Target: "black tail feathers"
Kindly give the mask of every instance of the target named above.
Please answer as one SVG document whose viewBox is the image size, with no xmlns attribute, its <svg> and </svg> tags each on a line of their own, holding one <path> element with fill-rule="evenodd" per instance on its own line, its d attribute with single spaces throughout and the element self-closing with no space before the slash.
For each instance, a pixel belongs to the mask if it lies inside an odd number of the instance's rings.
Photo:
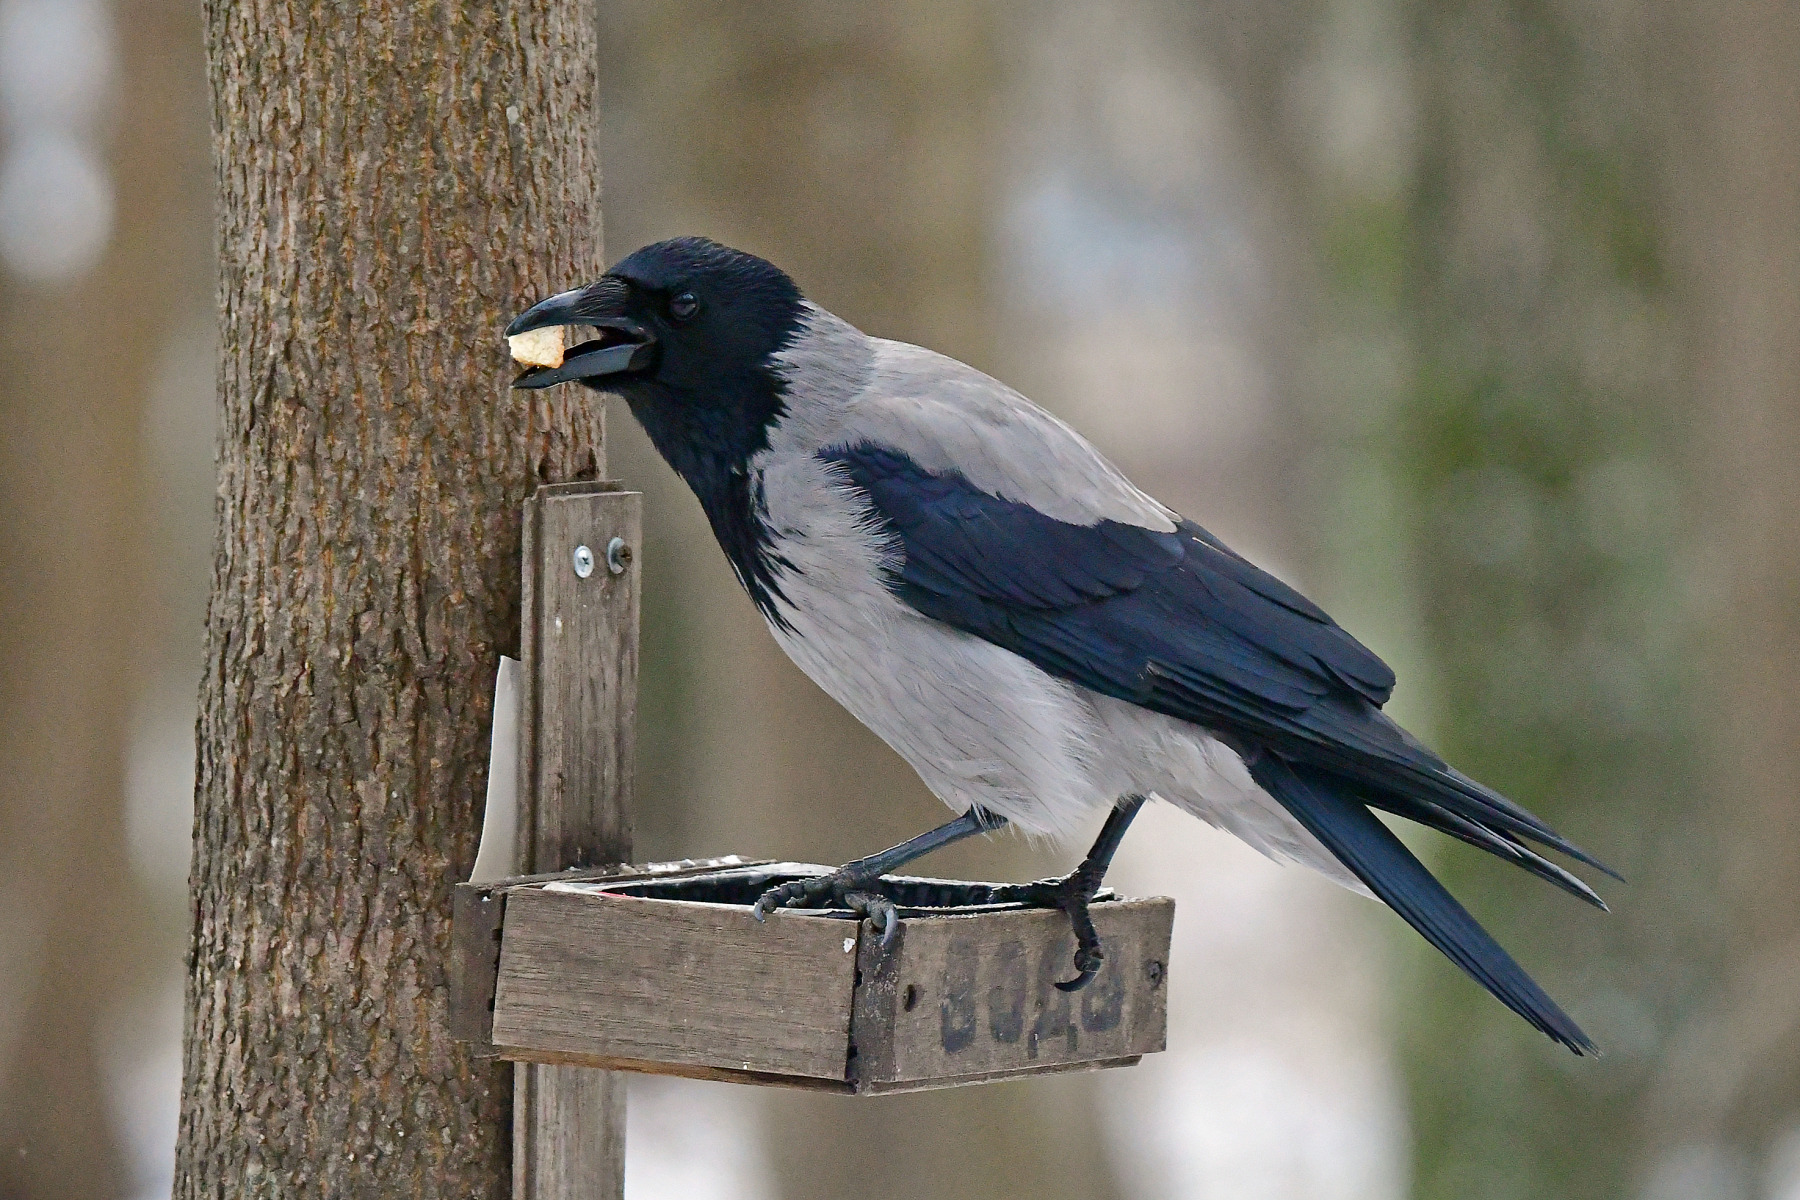
<svg viewBox="0 0 1800 1200">
<path fill-rule="evenodd" d="M 1380 898 L 1453 962 L 1527 1022 L 1577 1054 L 1598 1054 L 1595 1044 L 1464 909 L 1363 802 L 1318 769 L 1293 765 L 1267 750 L 1248 763 L 1252 777 Z"/>
</svg>

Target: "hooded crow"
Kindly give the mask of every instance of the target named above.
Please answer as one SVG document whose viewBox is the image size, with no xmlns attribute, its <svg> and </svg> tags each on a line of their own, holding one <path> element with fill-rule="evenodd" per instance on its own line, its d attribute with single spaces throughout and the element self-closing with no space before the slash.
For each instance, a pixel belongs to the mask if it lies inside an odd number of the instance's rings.
<svg viewBox="0 0 1800 1200">
<path fill-rule="evenodd" d="M 1090 981 L 1104 957 L 1087 911 L 1132 816 L 1154 797 L 1234 834 L 1273 859 L 1299 862 L 1387 904 L 1480 984 L 1536 1028 L 1579 1054 L 1595 1045 L 1411 854 L 1373 810 L 1404 817 L 1474 844 L 1604 909 L 1593 889 L 1530 844 L 1608 870 L 1527 811 L 1448 765 L 1382 712 L 1396 680 L 1388 666 L 1306 598 L 1137 488 L 1072 428 L 980 371 L 920 347 L 868 336 L 810 301 L 772 264 L 700 237 L 643 247 L 592 284 L 539 302 L 509 325 L 508 336 L 552 326 L 590 325 L 600 336 L 514 381 L 522 389 L 575 381 L 621 395 L 662 456 L 693 490 L 737 576 L 783 649 L 808 676 L 895 749 L 959 817 L 904 844 L 763 895 L 756 916 L 783 905 L 843 904 L 868 914 L 887 938 L 899 925 L 879 877 L 944 844 L 1011 823 L 1032 834 L 1069 836 L 1096 812 L 1108 811 L 1099 841 L 1069 876 L 1005 889 L 1008 896 L 1063 908 L 1077 937 L 1072 990 Z"/>
</svg>

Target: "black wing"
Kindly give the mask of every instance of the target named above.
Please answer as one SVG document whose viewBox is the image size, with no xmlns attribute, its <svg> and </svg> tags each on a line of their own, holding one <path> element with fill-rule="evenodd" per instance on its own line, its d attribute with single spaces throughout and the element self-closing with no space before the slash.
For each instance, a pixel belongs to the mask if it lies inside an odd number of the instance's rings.
<svg viewBox="0 0 1800 1200">
<path fill-rule="evenodd" d="M 1168 533 L 1110 521 L 1077 526 L 978 490 L 958 475 L 929 473 L 903 454 L 865 444 L 825 453 L 861 489 L 904 553 L 890 586 L 919 612 L 1012 650 L 1058 677 L 1341 774 L 1364 793 L 1365 802 L 1440 829 L 1544 873 L 1514 842 L 1521 836 L 1606 869 L 1523 809 L 1456 771 L 1379 711 L 1395 684 L 1391 669 L 1298 592 L 1247 562 L 1191 521 Z M 1546 876 L 1597 901 L 1577 880 L 1557 874 Z"/>
<path fill-rule="evenodd" d="M 928 474 L 900 453 L 864 446 L 830 454 L 863 489 L 906 546 L 899 582 L 909 601 L 945 621 L 987 635 L 1016 615 L 1037 621 L 1102 616 L 1128 636 L 1090 645 L 1104 660 L 1070 665 L 1099 679 L 1139 674 L 1150 646 L 1140 635 L 1162 623 L 1189 643 L 1172 657 L 1200 663 L 1249 699 L 1303 709 L 1333 690 L 1347 689 L 1377 706 L 1387 701 L 1396 680 L 1390 668 L 1297 591 L 1250 564 L 1191 521 L 1169 534 L 1106 520 L 1090 527 L 1066 523 L 975 489 L 959 476 Z M 1090 606 L 1108 600 L 1103 613 Z"/>
</svg>

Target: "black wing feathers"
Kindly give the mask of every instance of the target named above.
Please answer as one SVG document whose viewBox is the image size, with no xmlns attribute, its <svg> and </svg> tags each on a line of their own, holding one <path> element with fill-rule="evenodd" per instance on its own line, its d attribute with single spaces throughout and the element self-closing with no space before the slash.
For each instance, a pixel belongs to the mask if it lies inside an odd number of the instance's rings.
<svg viewBox="0 0 1800 1200">
<path fill-rule="evenodd" d="M 1202 653 L 1224 651 L 1238 666 L 1316 697 L 1342 685 L 1379 705 L 1392 693 L 1393 671 L 1303 596 L 1231 552 L 1199 526 L 1186 521 L 1173 533 L 1108 521 L 1086 526 L 1064 523 L 1025 506 L 980 492 L 956 475 L 932 475 L 896 452 L 861 444 L 827 454 L 868 496 L 905 545 L 899 580 L 911 597 L 958 616 L 961 623 L 994 626 L 1010 615 L 1086 613 L 1088 601 L 1113 601 L 1108 612 L 1128 627 L 1146 623 L 1163 635 L 1180 628 L 1170 620 L 1208 622 L 1197 634 L 1230 633 L 1236 640 L 1210 638 Z M 1142 669 L 1121 660 L 1119 668 Z"/>
<path fill-rule="evenodd" d="M 1394 686 L 1392 670 L 1304 597 L 1243 559 L 1191 521 L 1169 534 L 1108 521 L 1076 526 L 976 489 L 958 475 L 932 475 L 898 452 L 861 444 L 827 454 L 864 493 L 903 551 L 892 586 L 902 599 L 924 614 L 1013 650 L 1052 673 L 1097 691 L 1277 749 L 1287 757 L 1344 774 L 1371 803 L 1461 837 L 1472 822 L 1494 835 L 1480 845 L 1524 864 L 1502 844 L 1526 838 L 1608 871 L 1535 816 L 1451 768 L 1378 710 Z"/>
<path fill-rule="evenodd" d="M 1183 556 L 1178 537 L 1123 525 L 1084 527 L 1055 521 L 1025 506 L 998 503 L 959 480 L 903 470 L 911 462 L 891 453 L 872 450 L 842 461 L 853 479 L 875 496 L 881 513 L 899 530 L 932 530 L 933 538 L 906 539 L 906 563 L 901 574 L 909 583 L 948 600 L 961 596 L 1028 609 L 1059 609 L 1136 590 L 1151 574 L 1179 563 Z"/>
<path fill-rule="evenodd" d="M 1390 796 L 1378 802 L 1364 797 L 1362 802 L 1437 830 L 1507 860 L 1601 910 L 1609 911 L 1603 899 L 1586 883 L 1565 869 L 1536 853 L 1512 837 L 1426 801 L 1419 801 Z"/>
</svg>

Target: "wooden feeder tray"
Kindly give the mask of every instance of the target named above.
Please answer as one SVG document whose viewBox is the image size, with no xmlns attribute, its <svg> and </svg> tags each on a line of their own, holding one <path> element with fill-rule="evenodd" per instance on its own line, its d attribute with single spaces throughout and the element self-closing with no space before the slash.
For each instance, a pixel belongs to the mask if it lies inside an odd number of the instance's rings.
<svg viewBox="0 0 1800 1200">
<path fill-rule="evenodd" d="M 1103 969 L 1084 990 L 1070 994 L 1052 986 L 1072 973 L 1073 937 L 1061 911 L 989 902 L 993 884 L 892 877 L 903 925 L 886 949 L 867 921 L 846 910 L 781 910 L 759 925 L 748 908 L 767 887 L 828 871 L 811 864 L 747 862 L 736 858 L 534 876 L 457 886 L 452 1018 L 457 1036 L 505 1059 L 799 1087 L 856 1094 L 919 1090 L 1046 1073 L 1128 1065 L 1165 1046 L 1168 955 L 1174 906 L 1170 899 L 1124 900 L 1104 891 L 1091 910 L 1106 955 Z"/>
</svg>

